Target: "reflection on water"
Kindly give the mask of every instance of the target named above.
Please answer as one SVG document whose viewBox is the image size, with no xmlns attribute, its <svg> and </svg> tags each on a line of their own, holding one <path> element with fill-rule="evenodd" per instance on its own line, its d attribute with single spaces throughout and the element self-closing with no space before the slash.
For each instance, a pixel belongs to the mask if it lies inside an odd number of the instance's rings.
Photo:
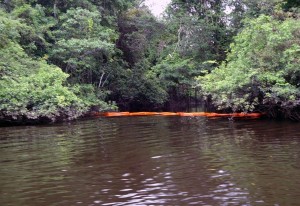
<svg viewBox="0 0 300 206">
<path fill-rule="evenodd" d="M 0 128 L 0 205 L 10 206 L 21 205 L 37 206 L 46 205 L 102 205 L 106 206 L 137 205 L 289 205 L 300 205 L 299 193 L 300 187 L 300 129 L 299 124 L 287 122 L 275 122 L 260 120 L 237 120 L 233 122 L 223 119 L 192 118 L 176 117 L 122 117 L 120 118 L 102 118 L 48 126 L 14 127 Z"/>
</svg>

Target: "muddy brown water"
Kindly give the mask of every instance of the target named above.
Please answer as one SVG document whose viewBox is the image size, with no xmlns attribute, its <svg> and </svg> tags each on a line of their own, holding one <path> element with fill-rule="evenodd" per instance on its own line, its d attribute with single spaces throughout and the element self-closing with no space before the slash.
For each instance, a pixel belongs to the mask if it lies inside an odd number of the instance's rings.
<svg viewBox="0 0 300 206">
<path fill-rule="evenodd" d="M 251 205 L 295 206 L 300 204 L 300 123 L 280 122 L 265 120 L 246 120 L 210 119 L 203 117 L 154 117 L 128 117 L 102 118 L 78 121 L 70 123 L 40 126 L 2 127 L 0 131 L 0 205 L 7 206 L 49 206 L 90 205 L 117 206 L 130 205 L 137 206 L 160 205 L 210 205 L 214 206 Z"/>
</svg>

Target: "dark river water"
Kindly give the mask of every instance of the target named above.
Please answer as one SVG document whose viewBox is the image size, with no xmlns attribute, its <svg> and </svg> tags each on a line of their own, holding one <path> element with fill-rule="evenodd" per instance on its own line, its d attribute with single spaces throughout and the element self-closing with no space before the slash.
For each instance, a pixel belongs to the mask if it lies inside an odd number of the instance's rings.
<svg viewBox="0 0 300 206">
<path fill-rule="evenodd" d="M 160 205 L 185 205 L 226 206 L 239 205 L 295 206 L 300 205 L 300 123 L 278 122 L 266 120 L 236 120 L 181 117 L 154 117 L 130 117 L 102 118 L 55 125 L 39 126 L 12 127 L 0 128 L 0 206 L 53 206 L 92 205 L 115 206 L 128 205 L 137 206 Z"/>
</svg>

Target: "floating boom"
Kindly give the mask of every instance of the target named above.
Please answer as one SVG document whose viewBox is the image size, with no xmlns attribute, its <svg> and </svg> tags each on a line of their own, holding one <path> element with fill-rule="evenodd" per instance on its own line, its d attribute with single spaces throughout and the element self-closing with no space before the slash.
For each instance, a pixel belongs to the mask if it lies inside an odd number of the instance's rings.
<svg viewBox="0 0 300 206">
<path fill-rule="evenodd" d="M 192 117 L 219 117 L 238 118 L 259 118 L 263 116 L 263 114 L 261 113 L 222 113 L 202 112 L 104 112 L 102 113 L 96 113 L 95 116 L 112 117 L 132 116 L 173 116 Z"/>
</svg>

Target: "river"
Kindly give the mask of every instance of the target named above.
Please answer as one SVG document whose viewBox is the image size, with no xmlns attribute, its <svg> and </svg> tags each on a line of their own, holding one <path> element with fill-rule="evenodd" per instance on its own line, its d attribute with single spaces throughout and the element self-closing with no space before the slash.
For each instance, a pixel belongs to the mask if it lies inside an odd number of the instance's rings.
<svg viewBox="0 0 300 206">
<path fill-rule="evenodd" d="M 0 128 L 0 205 L 7 206 L 52 206 L 91 205 L 115 206 L 128 205 L 137 206 L 160 205 L 196 205 L 215 206 L 252 205 L 293 206 L 300 205 L 300 123 L 272 121 L 268 120 L 245 120 L 211 119 L 203 117 L 153 117 L 123 117 L 90 119 L 61 124 L 34 126 L 4 127 Z"/>
</svg>

